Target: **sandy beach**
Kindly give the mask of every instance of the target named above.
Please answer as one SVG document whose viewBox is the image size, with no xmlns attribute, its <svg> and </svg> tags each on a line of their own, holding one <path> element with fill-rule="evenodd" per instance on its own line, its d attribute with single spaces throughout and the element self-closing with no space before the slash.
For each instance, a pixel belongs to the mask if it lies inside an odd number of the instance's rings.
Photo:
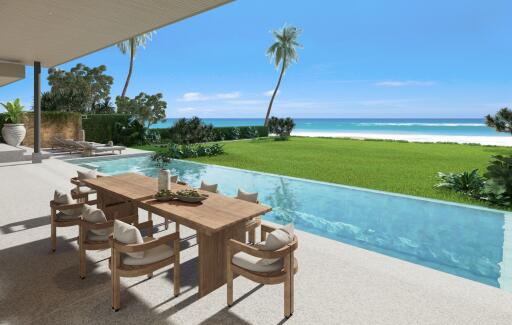
<svg viewBox="0 0 512 325">
<path fill-rule="evenodd" d="M 319 137 L 332 137 L 343 138 L 368 139 L 399 140 L 413 142 L 446 142 L 466 144 L 471 143 L 484 145 L 507 146 L 512 146 L 512 137 L 494 136 L 464 136 L 442 135 L 414 134 L 395 134 L 347 132 L 320 132 L 296 131 L 291 133 L 294 136 Z"/>
</svg>

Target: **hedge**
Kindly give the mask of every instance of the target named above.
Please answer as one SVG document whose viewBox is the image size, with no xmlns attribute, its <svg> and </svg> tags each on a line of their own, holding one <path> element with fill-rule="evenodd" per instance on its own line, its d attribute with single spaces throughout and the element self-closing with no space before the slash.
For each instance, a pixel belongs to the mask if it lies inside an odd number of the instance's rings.
<svg viewBox="0 0 512 325">
<path fill-rule="evenodd" d="M 102 143 L 107 143 L 107 142 L 118 138 L 118 130 L 116 126 L 118 123 L 124 126 L 128 126 L 130 119 L 130 115 L 124 114 L 90 114 L 82 117 L 82 127 L 85 131 L 85 136 L 87 141 L 90 141 Z"/>
<path fill-rule="evenodd" d="M 213 127 L 213 141 L 215 141 L 245 139 L 257 137 L 268 137 L 269 132 L 267 127 L 263 126 L 243 126 L 239 127 Z M 163 141 L 169 142 L 172 137 L 173 128 L 156 128 L 155 130 L 159 133 Z"/>
</svg>

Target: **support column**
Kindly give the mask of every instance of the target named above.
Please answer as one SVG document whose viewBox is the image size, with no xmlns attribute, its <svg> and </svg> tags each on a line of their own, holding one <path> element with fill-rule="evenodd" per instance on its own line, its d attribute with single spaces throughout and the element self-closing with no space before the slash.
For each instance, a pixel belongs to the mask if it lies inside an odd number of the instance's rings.
<svg viewBox="0 0 512 325">
<path fill-rule="evenodd" d="M 39 61 L 34 61 L 34 103 L 33 107 L 34 113 L 34 151 L 32 157 L 32 163 L 42 163 L 41 144 L 41 98 L 40 100 L 41 92 L 41 86 L 40 82 L 41 72 L 41 65 Z"/>
</svg>

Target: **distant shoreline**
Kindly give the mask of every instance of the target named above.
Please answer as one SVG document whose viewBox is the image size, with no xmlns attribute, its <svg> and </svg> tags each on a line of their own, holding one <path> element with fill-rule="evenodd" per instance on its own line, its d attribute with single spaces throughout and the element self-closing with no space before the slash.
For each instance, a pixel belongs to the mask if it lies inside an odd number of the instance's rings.
<svg viewBox="0 0 512 325">
<path fill-rule="evenodd" d="M 434 143 L 443 142 L 447 142 L 463 144 L 475 144 L 501 146 L 507 146 L 512 147 L 512 137 L 494 136 L 470 136 L 448 135 L 413 134 L 399 134 L 377 133 L 366 133 L 344 132 L 324 132 L 302 131 L 293 131 L 292 136 L 317 137 L 344 138 L 363 139 L 395 140 L 413 142 L 429 142 Z"/>
</svg>

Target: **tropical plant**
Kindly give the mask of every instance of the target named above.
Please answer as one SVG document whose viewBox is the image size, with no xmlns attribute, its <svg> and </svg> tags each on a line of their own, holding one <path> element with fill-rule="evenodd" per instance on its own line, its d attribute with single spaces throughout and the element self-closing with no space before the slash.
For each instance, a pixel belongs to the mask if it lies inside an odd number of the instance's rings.
<svg viewBox="0 0 512 325">
<path fill-rule="evenodd" d="M 144 126 L 148 128 L 153 124 L 165 120 L 167 103 L 162 100 L 162 94 L 158 93 L 154 95 L 149 95 L 143 92 L 131 99 L 127 97 L 116 96 L 116 105 L 119 113 L 126 113 L 131 115 L 136 119 Z"/>
<path fill-rule="evenodd" d="M 130 61 L 128 73 L 122 93 L 120 97 L 125 97 L 126 93 L 131 77 L 133 69 L 134 61 L 137 48 L 141 46 L 145 49 L 147 42 L 152 40 L 152 38 L 154 31 L 135 36 L 128 39 L 117 44 L 117 46 L 122 53 L 123 54 L 130 52 Z"/>
<path fill-rule="evenodd" d="M 107 97 L 102 100 L 94 105 L 92 108 L 92 112 L 95 114 L 111 114 L 115 113 L 115 109 L 116 109 L 114 105 L 111 101 L 111 97 Z"/>
<path fill-rule="evenodd" d="M 113 83 L 113 78 L 105 74 L 106 66 L 102 65 L 92 68 L 90 68 L 80 63 L 68 71 L 63 70 L 56 68 L 50 68 L 48 71 L 48 82 L 51 87 L 50 95 L 43 93 L 42 106 L 42 110 L 51 110 L 72 111 L 84 113 L 91 112 L 92 108 L 109 97 L 111 86 Z"/>
<path fill-rule="evenodd" d="M 171 141 L 178 144 L 187 144 L 203 142 L 208 142 L 213 140 L 215 135 L 213 129 L 213 124 L 205 124 L 199 117 L 193 117 L 189 119 L 183 118 L 179 119 L 175 122 L 169 131 L 170 135 Z"/>
<path fill-rule="evenodd" d="M 291 64 L 298 61 L 298 57 L 297 48 L 302 48 L 302 45 L 297 42 L 297 39 L 302 31 L 296 27 L 292 26 L 285 26 L 281 29 L 272 31 L 275 41 L 267 50 L 267 55 L 274 64 L 277 70 L 281 65 L 281 70 L 279 76 L 278 81 L 272 95 L 267 111 L 265 119 L 265 126 L 268 126 L 268 121 L 274 100 L 279 89 L 284 73 Z"/>
<path fill-rule="evenodd" d="M 2 103 L 1 104 L 5 109 L 6 110 L 6 114 L 10 123 L 19 123 L 22 121 L 23 113 L 24 106 L 21 105 L 21 102 L 19 98 L 14 99 L 16 100 L 10 102 Z"/>
<path fill-rule="evenodd" d="M 439 172 L 438 175 L 439 183 L 435 185 L 435 188 L 444 188 L 453 190 L 475 198 L 480 198 L 485 183 L 484 179 L 478 173 L 478 168 L 470 172 L 454 173 L 445 173 Z"/>
<path fill-rule="evenodd" d="M 492 127 L 496 129 L 496 131 L 501 132 L 512 133 L 512 110 L 506 108 L 501 108 L 494 116 L 488 115 L 486 117 L 486 122 L 487 126 Z"/>
<path fill-rule="evenodd" d="M 162 152 L 157 152 L 152 155 L 151 158 L 154 163 L 155 161 L 155 165 L 161 169 L 163 169 L 168 164 L 171 162 L 172 162 L 172 157 L 170 151 L 160 151 Z"/>
<path fill-rule="evenodd" d="M 168 146 L 168 151 L 171 157 L 177 159 L 194 158 L 204 156 L 214 156 L 219 155 L 224 153 L 223 145 L 217 143 L 208 145 L 209 144 L 197 144 L 193 145 L 189 144 L 184 144 L 180 145 L 172 143 Z"/>
<path fill-rule="evenodd" d="M 493 157 L 494 159 L 487 168 L 486 172 L 484 175 L 487 179 L 485 191 L 487 195 L 487 199 L 492 202 L 508 206 L 512 204 L 512 156 L 506 157 L 499 155 Z"/>
<path fill-rule="evenodd" d="M 277 140 L 281 140 L 286 139 L 290 136 L 291 132 L 295 126 L 295 123 L 293 119 L 289 117 L 285 118 L 278 118 L 273 116 L 269 120 L 268 126 L 269 128 L 269 132 L 272 133 L 279 135 L 278 136 Z"/>
</svg>

